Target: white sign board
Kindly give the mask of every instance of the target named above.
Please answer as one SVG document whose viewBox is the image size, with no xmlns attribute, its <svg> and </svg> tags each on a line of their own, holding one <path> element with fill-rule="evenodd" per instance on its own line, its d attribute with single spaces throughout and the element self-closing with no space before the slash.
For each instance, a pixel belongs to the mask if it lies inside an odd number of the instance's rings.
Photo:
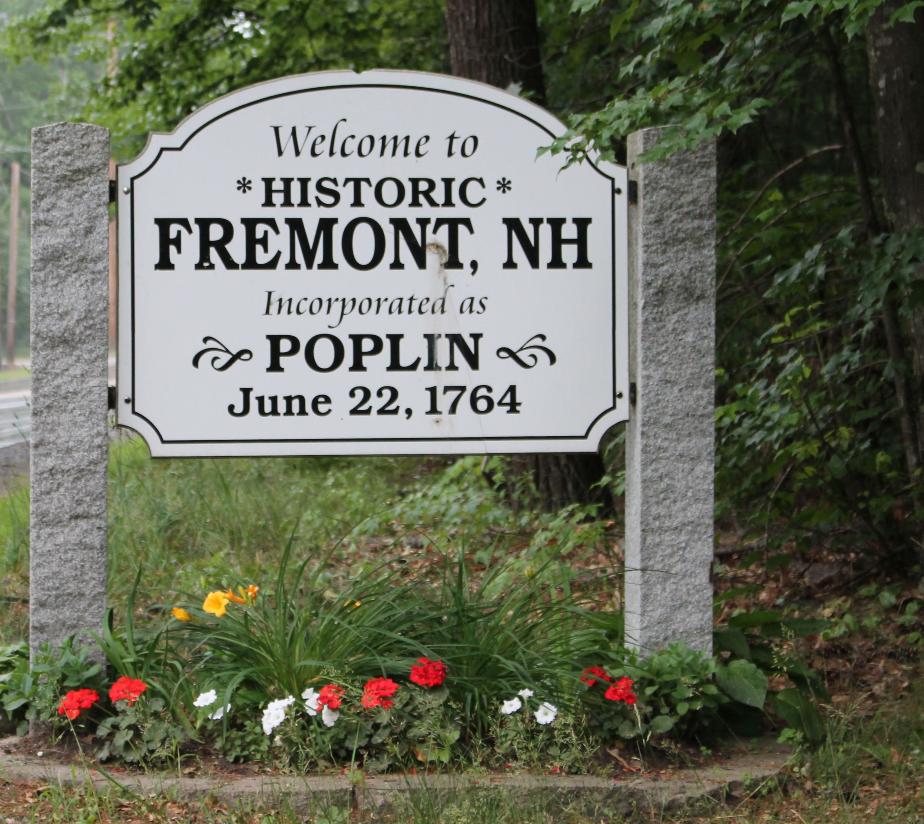
<svg viewBox="0 0 924 824">
<path fill-rule="evenodd" d="M 154 456 L 559 452 L 595 450 L 606 429 L 628 417 L 626 169 L 588 161 L 563 170 L 562 158 L 537 153 L 565 130 L 546 110 L 485 84 L 430 74 L 378 71 L 291 76 L 235 92 L 200 109 L 170 134 L 154 134 L 140 157 L 119 169 L 118 422 L 141 433 Z"/>
</svg>

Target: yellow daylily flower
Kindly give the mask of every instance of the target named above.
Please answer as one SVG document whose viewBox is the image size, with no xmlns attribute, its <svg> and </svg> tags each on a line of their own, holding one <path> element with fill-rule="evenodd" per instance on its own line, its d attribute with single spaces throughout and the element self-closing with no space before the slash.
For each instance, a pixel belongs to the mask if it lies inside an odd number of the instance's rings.
<svg viewBox="0 0 924 824">
<path fill-rule="evenodd" d="M 222 617 L 226 614 L 226 610 L 229 599 L 225 593 L 220 591 L 213 591 L 208 594 L 204 601 L 202 609 L 207 613 L 215 615 L 217 617 Z"/>
<path fill-rule="evenodd" d="M 191 620 L 192 618 L 191 614 L 185 609 L 180 607 L 174 607 L 171 611 L 173 618 L 179 621 L 187 622 Z"/>
</svg>

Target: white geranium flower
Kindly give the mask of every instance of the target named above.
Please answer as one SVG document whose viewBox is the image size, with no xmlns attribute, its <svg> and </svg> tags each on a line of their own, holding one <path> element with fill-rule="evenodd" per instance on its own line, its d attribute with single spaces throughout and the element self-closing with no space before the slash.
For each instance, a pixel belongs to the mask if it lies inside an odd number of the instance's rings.
<svg viewBox="0 0 924 824">
<path fill-rule="evenodd" d="M 527 688 L 525 688 L 518 692 L 519 696 L 524 699 L 528 699 L 534 695 L 533 691 Z"/>
<path fill-rule="evenodd" d="M 312 688 L 306 688 L 303 692 L 301 696 L 305 703 L 307 713 L 312 717 L 317 715 L 318 709 L 318 703 L 319 693 Z"/>
<path fill-rule="evenodd" d="M 557 715 L 557 708 L 550 703 L 544 701 L 535 712 L 534 715 L 536 722 L 542 725 L 546 725 L 552 723 L 555 719 Z"/>
<path fill-rule="evenodd" d="M 327 727 L 333 727 L 339 717 L 340 711 L 332 710 L 328 706 L 323 706 L 321 716 L 323 724 Z"/>
<path fill-rule="evenodd" d="M 286 709 L 294 703 L 295 699 L 292 695 L 288 697 L 271 701 L 264 710 L 262 718 L 262 726 L 265 734 L 270 735 L 276 727 L 285 720 Z"/>
<path fill-rule="evenodd" d="M 516 697 L 503 702 L 501 708 L 502 714 L 509 715 L 518 711 L 522 706 L 521 698 Z"/>
<path fill-rule="evenodd" d="M 210 706 L 217 700 L 217 695 L 216 690 L 212 689 L 202 693 L 194 700 L 193 705 L 198 708 L 202 708 Z"/>
<path fill-rule="evenodd" d="M 221 706 L 208 716 L 209 720 L 215 720 L 213 721 L 221 720 L 225 714 L 225 713 L 230 711 L 232 705 L 228 704 L 222 708 Z"/>
</svg>

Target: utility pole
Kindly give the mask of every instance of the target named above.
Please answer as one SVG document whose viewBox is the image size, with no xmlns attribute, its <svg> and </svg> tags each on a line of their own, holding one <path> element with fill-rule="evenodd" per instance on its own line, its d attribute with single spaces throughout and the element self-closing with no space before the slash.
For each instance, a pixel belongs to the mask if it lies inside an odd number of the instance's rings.
<svg viewBox="0 0 924 824">
<path fill-rule="evenodd" d="M 110 353 L 115 350 L 117 325 L 116 321 L 117 299 L 117 231 L 115 214 L 111 211 L 109 225 L 109 338 Z M 112 183 L 116 178 L 116 165 L 114 160 L 110 158 L 109 165 L 109 178 Z"/>
<path fill-rule="evenodd" d="M 116 347 L 117 319 L 117 230 L 115 213 L 111 210 L 109 226 L 109 345 L 110 353 L 114 352 Z M 118 70 L 118 49 L 115 41 L 116 33 L 116 21 L 112 19 L 107 22 L 106 37 L 109 47 L 106 70 L 107 78 L 112 80 L 116 77 Z M 116 162 L 110 157 L 109 166 L 109 176 L 111 183 L 116 179 Z"/>
<path fill-rule="evenodd" d="M 8 261 L 7 300 L 6 356 L 10 366 L 14 365 L 15 357 L 16 298 L 17 280 L 19 216 L 21 167 L 18 162 L 12 161 L 11 168 L 10 210 Z"/>
</svg>

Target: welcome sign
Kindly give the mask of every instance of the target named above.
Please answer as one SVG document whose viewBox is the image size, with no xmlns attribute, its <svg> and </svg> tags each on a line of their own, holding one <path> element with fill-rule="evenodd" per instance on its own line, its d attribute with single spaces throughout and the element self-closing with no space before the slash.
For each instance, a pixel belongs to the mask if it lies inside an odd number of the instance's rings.
<svg viewBox="0 0 924 824">
<path fill-rule="evenodd" d="M 586 162 L 563 169 L 561 159 L 538 153 L 565 129 L 543 109 L 490 86 L 438 75 L 379 71 L 294 76 L 241 90 L 205 106 L 168 135 L 154 135 L 140 157 L 119 169 L 118 423 L 139 431 L 155 456 L 562 452 L 595 450 L 606 429 L 628 417 L 626 169 L 611 164 Z"/>
</svg>

